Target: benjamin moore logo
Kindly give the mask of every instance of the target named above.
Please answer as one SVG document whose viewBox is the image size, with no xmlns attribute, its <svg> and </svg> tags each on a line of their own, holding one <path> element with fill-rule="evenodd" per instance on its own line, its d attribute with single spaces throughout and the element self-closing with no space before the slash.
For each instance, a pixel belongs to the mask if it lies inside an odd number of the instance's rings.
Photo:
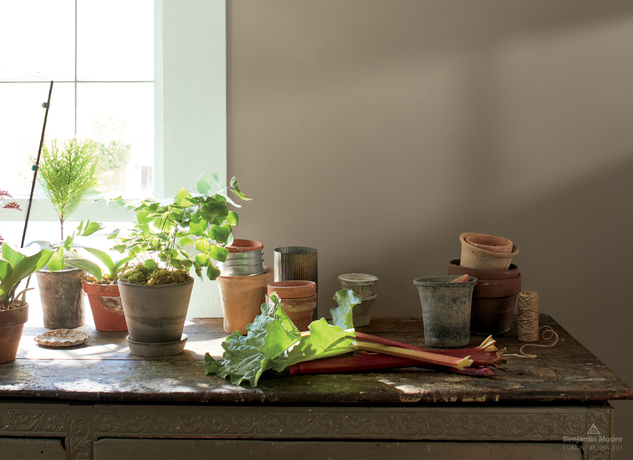
<svg viewBox="0 0 633 460">
<path fill-rule="evenodd" d="M 587 430 L 587 434 L 594 435 L 600 435 L 600 433 L 595 424 L 596 423 L 592 423 L 592 424 L 588 431 Z"/>
</svg>

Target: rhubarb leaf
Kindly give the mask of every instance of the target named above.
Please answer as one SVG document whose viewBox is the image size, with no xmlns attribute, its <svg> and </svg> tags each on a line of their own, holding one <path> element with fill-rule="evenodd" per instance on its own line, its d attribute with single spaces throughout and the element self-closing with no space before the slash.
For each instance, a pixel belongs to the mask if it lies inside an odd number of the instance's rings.
<svg viewBox="0 0 633 460">
<path fill-rule="evenodd" d="M 256 386 L 261 374 L 268 369 L 270 361 L 299 341 L 300 334 L 292 322 L 279 307 L 280 300 L 276 294 L 271 294 L 269 303 L 261 305 L 261 314 L 256 317 L 253 323 L 249 324 L 246 329 L 247 335 L 243 337 L 238 330 L 230 335 L 222 345 L 224 350 L 222 363 L 215 360 L 207 353 L 205 357 L 205 374 L 216 374 L 223 378 L 230 377 L 232 383 L 238 385 L 247 379 L 252 387 Z"/>
</svg>

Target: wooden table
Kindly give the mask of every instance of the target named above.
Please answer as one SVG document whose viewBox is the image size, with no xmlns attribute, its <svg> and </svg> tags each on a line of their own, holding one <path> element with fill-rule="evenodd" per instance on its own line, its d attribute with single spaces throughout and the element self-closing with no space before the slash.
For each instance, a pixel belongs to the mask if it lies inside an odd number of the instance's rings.
<svg viewBox="0 0 633 460">
<path fill-rule="evenodd" d="M 174 357 L 145 359 L 130 354 L 125 342 L 126 333 L 106 333 L 83 327 L 92 336 L 88 344 L 66 349 L 41 348 L 32 339 L 46 329 L 25 328 L 17 360 L 0 366 L 0 458 L 189 458 L 399 458 L 612 458 L 618 445 L 614 430 L 614 412 L 607 400 L 633 399 L 633 391 L 618 377 L 547 315 L 541 315 L 541 325 L 550 325 L 560 336 L 555 348 L 531 348 L 537 359 L 510 358 L 508 371 L 495 371 L 495 377 L 472 377 L 411 368 L 386 372 L 328 375 L 289 376 L 265 374 L 256 388 L 234 386 L 223 379 L 203 374 L 205 351 L 219 358 L 224 334 L 221 319 L 196 319 L 184 329 L 189 338 L 185 352 Z M 358 329 L 424 347 L 420 319 L 374 319 L 370 326 Z M 510 353 L 517 353 L 520 346 L 515 327 L 497 340 Z M 473 336 L 471 345 L 478 345 L 485 337 Z"/>
</svg>

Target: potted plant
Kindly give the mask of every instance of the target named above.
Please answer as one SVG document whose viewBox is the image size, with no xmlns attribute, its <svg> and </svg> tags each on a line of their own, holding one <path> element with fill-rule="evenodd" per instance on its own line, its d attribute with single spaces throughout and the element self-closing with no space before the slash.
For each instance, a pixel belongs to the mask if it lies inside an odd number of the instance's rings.
<svg viewBox="0 0 633 460">
<path fill-rule="evenodd" d="M 118 281 L 129 334 L 127 339 L 132 353 L 142 356 L 165 356 L 181 353 L 188 338 L 182 333 L 194 280 L 188 272 L 193 268 L 198 277 L 203 278 L 203 273 L 212 281 L 221 275 L 216 263 L 226 261 L 228 251 L 225 246 L 232 241 L 232 227 L 237 226 L 239 219 L 238 213 L 228 210 L 228 204 L 236 205 L 228 196 L 215 174 L 201 174 L 196 183 L 196 193 L 181 188 L 174 197 L 160 202 L 146 200 L 130 206 L 137 215 L 130 235 L 121 238 L 122 244 L 114 247 L 136 260 L 136 265 L 121 275 Z M 250 200 L 240 190 L 237 179 L 233 178 L 228 189 L 242 200 Z"/>
<path fill-rule="evenodd" d="M 55 140 L 43 145 L 38 170 L 38 181 L 57 214 L 60 225 L 60 242 L 49 243 L 48 247 L 56 251 L 47 268 L 38 273 L 38 280 L 44 315 L 44 326 L 48 328 L 75 328 L 84 324 L 83 290 L 81 280 L 85 274 L 83 264 L 84 259 L 71 251 L 75 236 L 86 236 L 101 228 L 97 223 L 81 225 L 71 237 L 64 238 L 64 224 L 69 215 L 88 197 L 97 193 L 94 189 L 98 183 L 98 155 L 95 145 L 90 141 L 82 141 L 71 139 L 62 143 Z M 68 259 L 76 259 L 74 263 L 69 263 Z"/>
<path fill-rule="evenodd" d="M 106 270 L 100 273 L 87 271 L 91 274 L 82 279 L 82 284 L 90 305 L 96 329 L 100 331 L 127 331 L 127 326 L 123 310 L 119 288 L 117 282 L 119 277 L 127 268 L 131 257 L 124 257 L 115 261 L 108 253 L 95 248 L 86 247 L 83 249 L 101 261 Z"/>
<path fill-rule="evenodd" d="M 53 254 L 50 250 L 23 251 L 11 247 L 8 243 L 4 242 L 1 249 L 0 266 L 0 363 L 12 361 L 16 356 L 24 324 L 28 318 L 28 304 L 25 299 L 25 294 L 29 290 L 28 286 L 31 275 L 46 265 Z M 17 291 L 18 285 L 27 278 L 26 286 L 23 290 Z"/>
</svg>

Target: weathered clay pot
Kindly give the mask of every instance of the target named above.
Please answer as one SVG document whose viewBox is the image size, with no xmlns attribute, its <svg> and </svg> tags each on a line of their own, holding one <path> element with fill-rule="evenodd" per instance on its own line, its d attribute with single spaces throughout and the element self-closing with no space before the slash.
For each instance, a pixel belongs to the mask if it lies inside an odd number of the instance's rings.
<svg viewBox="0 0 633 460">
<path fill-rule="evenodd" d="M 28 303 L 23 306 L 15 309 L 4 311 L 0 311 L 0 364 L 12 361 L 16 357 L 24 325 L 28 319 Z"/>
<path fill-rule="evenodd" d="M 460 235 L 460 240 L 462 244 L 461 257 L 460 265 L 470 268 L 482 269 L 507 270 L 512 262 L 512 259 L 517 255 L 519 251 L 516 245 L 512 246 L 511 252 L 498 252 L 487 250 L 481 247 L 476 246 L 468 242 L 467 239 L 475 235 L 482 235 L 474 233 L 464 233 Z"/>
<path fill-rule="evenodd" d="M 70 268 L 59 271 L 51 271 L 44 269 L 37 272 L 37 276 L 43 312 L 43 321 L 44 327 L 52 329 L 60 329 L 65 328 L 70 329 L 79 327 L 84 324 L 85 312 L 82 279 L 86 274 L 83 270 L 76 268 Z"/>
<path fill-rule="evenodd" d="M 281 281 L 268 284 L 267 289 L 267 296 L 274 292 L 280 297 L 280 306 L 286 314 L 300 331 L 308 331 L 308 326 L 312 321 L 312 312 L 317 306 L 316 283 L 311 281 L 295 280 L 290 281 Z"/>
<path fill-rule="evenodd" d="M 265 301 L 267 286 L 269 283 L 273 282 L 274 272 L 271 267 L 265 267 L 264 273 L 259 275 L 243 276 L 219 276 L 217 280 L 219 288 L 223 314 L 223 323 L 224 331 L 230 334 L 236 331 L 240 331 L 242 335 L 246 335 L 246 326 L 254 321 L 256 316 L 261 313 L 261 306 Z"/>
<path fill-rule="evenodd" d="M 111 285 L 93 283 L 83 280 L 83 287 L 88 297 L 96 329 L 100 331 L 126 331 L 127 328 L 118 284 L 109 284 Z"/>
<path fill-rule="evenodd" d="M 157 343 L 181 341 L 185 321 L 194 280 L 190 280 L 181 283 L 160 285 L 140 285 L 118 281 L 125 317 L 129 333 L 129 339 L 135 342 Z"/>
<path fill-rule="evenodd" d="M 375 290 L 378 279 L 376 276 L 370 274 L 354 273 L 346 273 L 338 276 L 338 281 L 339 289 L 351 290 L 361 298 L 361 303 L 353 306 L 353 322 L 355 327 L 360 327 L 369 325 L 371 320 L 371 308 L 375 302 L 377 297 Z"/>
<path fill-rule="evenodd" d="M 473 290 L 477 282 L 476 278 L 471 277 L 469 281 L 458 283 L 451 283 L 457 276 L 435 276 L 415 279 L 414 283 L 418 290 L 422 307 L 425 344 L 431 347 L 448 348 L 464 347 L 470 340 L 470 328 L 471 306 Z"/>
<path fill-rule="evenodd" d="M 466 274 L 479 278 L 473 292 L 471 319 L 471 332 L 479 334 L 492 334 L 496 335 L 505 333 L 510 330 L 518 294 L 521 290 L 521 276 L 516 265 L 511 265 L 508 270 L 486 270 L 470 269 L 459 265 L 459 260 L 453 260 L 449 265 L 448 275 L 459 275 Z"/>
</svg>

